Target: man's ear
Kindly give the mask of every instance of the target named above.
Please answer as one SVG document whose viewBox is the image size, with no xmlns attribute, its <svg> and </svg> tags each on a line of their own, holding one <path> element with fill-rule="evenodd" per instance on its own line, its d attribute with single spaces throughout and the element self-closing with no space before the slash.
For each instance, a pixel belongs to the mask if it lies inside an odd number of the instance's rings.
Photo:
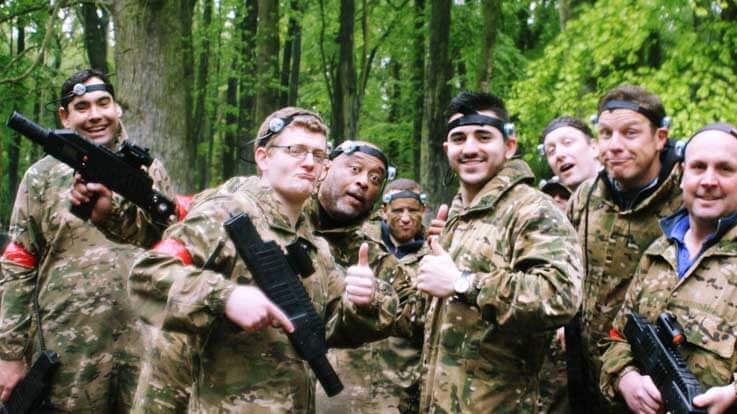
<svg viewBox="0 0 737 414">
<path fill-rule="evenodd" d="M 517 149 L 517 141 L 515 137 L 511 136 L 507 138 L 508 139 L 504 142 L 505 148 L 505 157 L 507 160 L 512 158 L 515 154 Z"/>
<path fill-rule="evenodd" d="M 69 114 L 67 110 L 62 106 L 61 105 L 58 109 L 58 114 L 62 124 L 65 128 L 69 129 L 68 120 Z"/>
<path fill-rule="evenodd" d="M 668 138 L 668 128 L 667 128 L 662 127 L 657 129 L 655 133 L 656 145 L 658 151 L 660 151 L 664 148 Z"/>
<path fill-rule="evenodd" d="M 123 116 L 123 111 L 121 106 L 116 102 L 115 105 L 116 109 L 116 113 L 119 118 Z"/>
<path fill-rule="evenodd" d="M 254 159 L 259 171 L 264 172 L 268 170 L 268 150 L 264 147 L 260 146 L 255 149 L 254 155 Z"/>
</svg>

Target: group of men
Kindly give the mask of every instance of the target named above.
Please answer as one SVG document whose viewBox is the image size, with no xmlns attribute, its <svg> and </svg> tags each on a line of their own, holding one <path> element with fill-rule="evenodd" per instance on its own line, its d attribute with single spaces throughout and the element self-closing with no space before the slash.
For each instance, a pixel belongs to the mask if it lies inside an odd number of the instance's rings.
<svg viewBox="0 0 737 414">
<path fill-rule="evenodd" d="M 87 183 L 61 162 L 47 156 L 29 168 L 18 191 L 10 228 L 10 242 L 0 261 L 0 399 L 6 402 L 34 359 L 47 348 L 58 353 L 61 363 L 39 412 L 101 412 L 492 413 L 568 412 L 585 398 L 587 412 L 659 413 L 666 410 L 660 393 L 634 360 L 622 328 L 628 312 L 638 312 L 653 320 L 666 309 L 677 317 L 687 334 L 687 362 L 707 391 L 693 401 L 713 414 L 727 412 L 737 399 L 733 375 L 737 369 L 735 317 L 737 263 L 734 259 L 737 216 L 737 130 L 729 124 L 710 124 L 692 136 L 681 153 L 668 138 L 669 119 L 658 97 L 641 87 L 622 85 L 600 99 L 595 139 L 588 125 L 570 116 L 554 119 L 541 134 L 541 149 L 557 178 L 536 189 L 531 168 L 517 156 L 517 139 L 502 99 L 486 93 L 461 92 L 450 103 L 444 152 L 460 186 L 451 203 L 430 214 L 423 189 L 411 179 L 393 179 L 394 169 L 382 150 L 370 142 L 349 139 L 331 150 L 327 141 L 328 127 L 317 113 L 296 107 L 281 108 L 264 119 L 252 144 L 257 176 L 233 178 L 188 200 L 178 197 L 178 216 L 163 224 L 99 183 Z M 312 271 L 298 277 L 323 325 L 318 330 L 330 348 L 328 358 L 346 388 L 338 396 L 328 397 L 289 340 L 297 324 L 257 286 L 251 267 L 243 261 L 224 224 L 242 213 L 249 218 L 260 238 L 288 251 L 297 243 Z M 59 115 L 64 126 L 111 150 L 121 141 L 121 110 L 108 77 L 94 70 L 83 70 L 70 77 L 61 87 Z M 567 395 L 562 363 L 570 332 L 579 331 L 581 379 L 586 386 Z M 174 198 L 161 162 L 147 168 L 158 190 Z M 71 214 L 70 205 L 91 204 L 90 221 Z M 425 227 L 423 216 L 435 217 Z"/>
</svg>

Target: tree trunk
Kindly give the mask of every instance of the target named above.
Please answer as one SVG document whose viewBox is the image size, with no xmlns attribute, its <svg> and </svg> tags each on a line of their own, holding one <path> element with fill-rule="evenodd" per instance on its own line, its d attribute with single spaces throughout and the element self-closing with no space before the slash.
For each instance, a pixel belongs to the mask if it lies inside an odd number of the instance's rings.
<svg viewBox="0 0 737 414">
<path fill-rule="evenodd" d="M 133 142 L 151 149 L 153 155 L 164 162 L 169 172 L 175 192 L 190 192 L 194 190 L 194 176 L 191 172 L 193 161 L 187 145 L 191 143 L 193 66 L 191 32 L 194 0 L 114 0 L 113 13 L 116 31 L 115 57 L 118 77 L 118 100 L 126 111 L 126 129 Z"/>
<path fill-rule="evenodd" d="M 210 42 L 210 36 L 213 4 L 212 0 L 203 0 L 202 29 L 203 33 L 202 38 L 202 43 L 199 55 L 195 89 L 195 94 L 196 98 L 194 107 L 193 120 L 193 141 L 190 147 L 192 160 L 196 160 L 201 163 L 205 161 L 204 157 L 200 156 L 198 149 L 201 143 L 207 142 L 205 137 L 207 115 L 206 100 L 208 93 Z M 203 177 L 198 177 L 197 191 L 202 190 Z M 205 174 L 206 168 L 196 168 L 201 174 Z"/>
<path fill-rule="evenodd" d="M 239 144 L 237 140 L 237 134 L 234 127 L 237 122 L 237 118 L 232 109 L 236 107 L 237 103 L 237 93 L 238 79 L 234 77 L 237 70 L 237 64 L 235 60 L 231 63 L 230 74 L 227 82 L 225 123 L 227 127 L 224 136 L 222 148 L 222 179 L 224 181 L 234 176 L 236 172 L 236 167 L 239 151 Z"/>
<path fill-rule="evenodd" d="M 448 85 L 451 63 L 448 56 L 449 44 L 449 32 L 451 21 L 451 0 L 431 0 L 430 43 L 428 62 L 426 74 L 425 121 L 425 133 L 423 139 L 423 160 L 422 181 L 423 187 L 429 195 L 431 205 L 437 205 L 449 201 L 455 189 L 443 184 L 443 174 L 438 172 L 448 170 L 446 157 L 442 147 L 447 135 L 447 122 L 446 109 L 450 99 L 450 90 Z"/>
<path fill-rule="evenodd" d="M 423 116 L 423 106 L 425 97 L 424 90 L 424 79 L 425 75 L 424 70 L 426 50 L 425 43 L 425 32 L 424 28 L 425 18 L 425 0 L 414 0 L 414 21 L 413 47 L 414 56 L 412 76 L 411 80 L 412 84 L 413 106 L 413 167 L 414 179 L 419 182 L 421 179 L 421 159 Z"/>
<path fill-rule="evenodd" d="M 351 119 L 352 104 L 356 95 L 356 75 L 354 51 L 355 9 L 355 0 L 340 0 L 340 26 L 338 39 L 339 47 L 339 55 L 334 92 L 333 125 L 332 133 L 337 144 L 348 138 L 355 138 L 355 121 Z"/>
<path fill-rule="evenodd" d="M 289 84 L 289 89 L 287 99 L 287 105 L 292 106 L 296 106 L 299 84 L 299 78 L 301 59 L 301 23 L 296 19 L 295 29 L 292 41 L 292 60 Z M 300 12 L 298 0 L 294 0 L 295 11 Z"/>
<path fill-rule="evenodd" d="M 498 24 L 501 17 L 501 0 L 483 0 L 482 3 L 483 25 L 482 23 L 483 30 L 481 42 L 481 54 L 477 71 L 477 89 L 484 92 L 490 92 L 493 69 L 493 55 L 496 41 Z"/>
<path fill-rule="evenodd" d="M 262 122 L 267 116 L 278 108 L 278 100 L 279 96 L 278 89 L 279 64 L 278 60 L 279 50 L 278 24 L 279 20 L 278 0 L 258 0 L 258 17 L 256 43 L 256 62 L 257 68 L 256 99 L 255 124 Z"/>
<path fill-rule="evenodd" d="M 16 132 L 11 133 L 12 140 L 8 149 L 8 194 L 10 194 L 10 202 L 12 205 L 18 187 L 20 174 L 19 167 L 20 149 L 22 142 L 20 134 Z M 17 44 L 16 55 L 19 55 L 25 51 L 25 28 L 22 19 L 18 19 L 17 30 Z"/>
<path fill-rule="evenodd" d="M 82 3 L 80 11 L 81 13 L 81 20 L 84 30 L 84 44 L 90 65 L 90 67 L 100 70 L 104 73 L 108 73 L 107 54 L 107 35 L 109 23 L 109 18 L 108 11 L 104 8 L 99 8 L 100 16 L 98 16 L 98 7 L 93 3 Z"/>
<path fill-rule="evenodd" d="M 258 17 L 258 0 L 245 0 L 239 27 L 241 43 L 240 55 L 239 98 L 238 126 L 240 135 L 247 138 L 236 144 L 238 146 L 236 156 L 245 159 L 253 159 L 252 145 L 246 145 L 245 142 L 255 138 L 257 125 L 254 118 L 256 107 L 256 75 L 256 56 L 255 52 Z M 255 164 L 240 161 L 236 158 L 236 171 L 241 175 L 251 175 L 256 173 Z"/>
<path fill-rule="evenodd" d="M 299 30 L 299 24 L 297 19 L 298 9 L 297 0 L 293 0 L 289 2 L 290 8 L 289 12 L 287 36 L 284 43 L 280 80 L 280 105 L 285 106 L 289 105 L 289 100 L 290 84 L 292 72 L 292 65 L 295 41 L 297 41 L 297 34 Z"/>
</svg>

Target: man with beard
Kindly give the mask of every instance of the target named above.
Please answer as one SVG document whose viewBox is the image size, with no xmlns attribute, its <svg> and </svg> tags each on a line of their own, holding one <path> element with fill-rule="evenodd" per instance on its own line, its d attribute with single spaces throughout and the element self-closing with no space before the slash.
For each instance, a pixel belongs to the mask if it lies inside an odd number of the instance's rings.
<svg viewBox="0 0 737 414">
<path fill-rule="evenodd" d="M 595 177 L 601 165 L 597 159 L 598 151 L 591 130 L 587 124 L 573 117 L 563 116 L 554 119 L 546 126 L 541 134 L 540 154 L 546 158 L 549 166 L 555 175 L 540 186 L 541 190 L 552 197 L 565 212 L 572 193 L 583 181 Z M 560 328 L 556 333 L 556 338 L 551 342 L 541 376 L 541 407 L 545 413 L 566 413 L 571 410 L 568 398 L 566 362 L 565 357 L 564 328 Z"/>
<path fill-rule="evenodd" d="M 583 297 L 578 324 L 582 348 L 580 364 L 584 370 L 576 374 L 587 386 L 588 390 L 580 390 L 577 394 L 580 401 L 590 401 L 591 407 L 581 407 L 584 412 L 621 412 L 623 408 L 607 402 L 597 387 L 601 369 L 602 342 L 608 334 L 643 252 L 661 233 L 658 222 L 661 218 L 673 214 L 682 204 L 679 186 L 682 168 L 674 144 L 667 140 L 669 120 L 658 96 L 638 86 L 624 85 L 607 92 L 600 100 L 598 106 L 598 141 L 599 157 L 604 166 L 597 176 L 580 185 L 569 204 L 569 217 L 576 228 L 584 248 L 585 272 L 583 286 Z"/>
<path fill-rule="evenodd" d="M 566 323 L 575 313 L 579 300 L 580 276 L 580 251 L 574 230 L 552 200 L 534 187 L 534 175 L 524 161 L 512 158 L 518 146 L 503 102 L 495 96 L 483 93 L 462 92 L 452 100 L 449 108 L 448 137 L 443 147 L 451 167 L 458 175 L 460 188 L 452 203 L 442 236 L 430 238 L 431 252 L 420 261 L 417 279 L 417 289 L 433 297 L 428 311 L 423 349 L 423 384 L 421 392 L 420 413 L 492 412 L 497 413 L 537 413 L 539 375 L 545 352 L 556 328 Z"/>
<path fill-rule="evenodd" d="M 706 409 L 711 414 L 733 413 L 737 399 L 735 376 L 737 370 L 735 318 L 735 301 L 737 297 L 737 229 L 737 128 L 733 125 L 721 123 L 704 126 L 686 144 L 681 188 L 685 207 L 660 221 L 662 235 L 648 247 L 641 259 L 623 305 L 614 321 L 609 345 L 603 356 L 601 387 L 609 398 L 624 399 L 630 412 L 637 414 L 661 413 L 672 407 L 665 407 L 661 393 L 655 386 L 651 378 L 638 370 L 624 332 L 627 314 L 639 313 L 652 323 L 664 312 L 669 312 L 681 324 L 686 341 L 680 346 L 685 362 L 707 392 L 693 398 L 694 406 Z"/>
<path fill-rule="evenodd" d="M 7 401 L 16 385 L 27 373 L 29 353 L 38 354 L 46 346 L 60 355 L 61 367 L 52 375 L 47 411 L 52 412 L 128 412 L 138 374 L 138 359 L 142 347 L 134 313 L 126 296 L 126 280 L 129 268 L 137 249 L 112 243 L 90 222 L 81 220 L 69 211 L 75 177 L 71 168 L 48 155 L 27 169 L 17 194 L 10 226 L 11 242 L 2 255 L 2 299 L 0 306 L 0 399 Z M 61 86 L 59 115 L 64 126 L 75 131 L 88 140 L 111 149 L 122 139 L 120 121 L 122 110 L 115 100 L 114 90 L 104 73 L 87 69 L 73 74 Z M 115 215 L 132 218 L 139 217 L 139 210 L 133 203 L 117 202 Z M 167 193 L 167 183 L 158 162 L 148 170 L 157 187 Z"/>
<path fill-rule="evenodd" d="M 346 266 L 355 261 L 358 247 L 362 242 L 369 245 L 369 264 L 377 278 L 391 284 L 399 296 L 400 308 L 395 319 L 394 335 L 410 336 L 416 331 L 418 306 L 417 296 L 407 272 L 382 242 L 379 221 L 369 219 L 371 209 L 385 182 L 393 172 L 388 160 L 381 150 L 374 145 L 364 141 L 345 141 L 333 150 L 330 156 L 332 162 L 325 178 L 321 184 L 317 196 L 310 207 L 310 215 L 319 235 L 326 239 L 338 264 Z M 357 349 L 335 349 L 330 351 L 331 359 L 346 388 L 340 395 L 329 399 L 321 389 L 317 389 L 318 411 L 322 413 L 381 413 L 383 401 L 375 397 L 379 390 L 376 376 L 383 368 L 376 361 L 378 348 L 370 344 Z"/>
<path fill-rule="evenodd" d="M 130 281 L 133 298 L 152 310 L 159 309 L 162 330 L 188 334 L 192 339 L 191 354 L 182 355 L 185 364 L 192 367 L 189 412 L 277 412 L 314 413 L 314 380 L 285 335 L 295 329 L 283 312 L 254 285 L 252 277 L 223 228 L 223 223 L 238 212 L 248 214 L 262 239 L 275 241 L 283 248 L 288 242 L 298 239 L 307 245 L 314 273 L 300 279 L 317 311 L 325 322 L 328 344 L 334 346 L 353 346 L 385 335 L 395 315 L 397 303 L 392 287 L 375 279 L 368 265 L 367 246 L 362 246 L 356 253 L 358 265 L 349 267 L 344 276 L 336 265 L 324 240 L 314 235 L 314 229 L 303 208 L 323 173 L 323 164 L 327 159 L 326 127 L 318 115 L 304 109 L 288 107 L 272 113 L 261 125 L 253 148 L 259 176 L 233 178 L 217 188 L 203 192 L 195 198 L 185 219 L 167 229 L 162 242 L 138 258 L 131 273 Z M 136 402 L 138 410 L 148 411 L 150 406 Z M 153 401 L 158 406 L 150 409 L 157 412 L 163 404 Z"/>
</svg>

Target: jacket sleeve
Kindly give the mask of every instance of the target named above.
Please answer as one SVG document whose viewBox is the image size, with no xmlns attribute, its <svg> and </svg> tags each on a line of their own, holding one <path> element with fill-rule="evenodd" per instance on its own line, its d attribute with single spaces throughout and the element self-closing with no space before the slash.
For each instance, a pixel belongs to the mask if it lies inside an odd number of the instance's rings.
<svg viewBox="0 0 737 414">
<path fill-rule="evenodd" d="M 145 248 L 149 248 L 155 243 L 160 240 L 163 232 L 169 223 L 156 223 L 149 214 L 118 194 L 113 194 L 113 209 L 105 220 L 97 225 L 98 229 L 109 239 L 117 243 L 130 244 Z M 161 162 L 156 158 L 147 171 L 153 182 L 153 188 L 172 200 L 179 200 L 172 191 L 170 179 L 166 170 Z M 183 211 L 178 215 L 182 217 L 187 212 Z M 180 210 L 185 208 L 177 203 Z"/>
<path fill-rule="evenodd" d="M 165 325 L 167 329 L 189 333 L 200 333 L 208 329 L 215 319 L 224 314 L 224 304 L 235 286 L 226 276 L 234 265 L 235 257 L 225 257 L 222 252 L 227 241 L 222 224 L 230 215 L 213 199 L 194 207 L 186 219 L 167 229 L 161 242 L 151 250 L 145 252 L 136 259 L 129 278 L 129 288 L 133 304 L 147 321 L 155 326 Z"/>
<path fill-rule="evenodd" d="M 650 263 L 647 255 L 643 255 L 637 270 L 627 291 L 623 305 L 615 317 L 609 337 L 605 339 L 605 351 L 602 356 L 602 367 L 600 377 L 600 387 L 604 395 L 611 400 L 619 399 L 619 381 L 624 374 L 632 370 L 636 370 L 635 363 L 631 348 L 624 334 L 627 315 L 633 312 L 639 313 L 638 299 L 642 293 L 643 279 L 648 273 Z"/>
<path fill-rule="evenodd" d="M 325 255 L 324 259 L 332 262 L 331 268 L 336 269 L 328 274 L 328 301 L 325 314 L 327 339 L 329 347 L 350 348 L 359 346 L 364 343 L 374 341 L 388 337 L 396 316 L 398 307 L 398 301 L 396 293 L 389 283 L 376 275 L 376 290 L 372 302 L 368 306 L 358 307 L 350 301 L 345 293 L 344 271 L 334 263 L 332 257 Z"/>
<path fill-rule="evenodd" d="M 567 323 L 574 315 L 579 305 L 582 273 L 581 252 L 574 230 L 560 211 L 548 199 L 538 199 L 533 202 L 521 203 L 514 207 L 518 215 L 512 222 L 506 250 L 511 257 L 502 267 L 495 267 L 492 263 L 490 272 L 477 274 L 477 297 L 468 299 L 477 303 L 484 318 L 500 326 L 515 327 L 522 329 L 553 329 Z"/>
<path fill-rule="evenodd" d="M 2 278 L 0 284 L 2 295 L 0 302 L 0 360 L 21 360 L 31 338 L 31 323 L 33 312 L 32 306 L 38 273 L 38 263 L 46 250 L 46 242 L 42 233 L 44 206 L 44 180 L 36 179 L 34 173 L 32 169 L 26 172 L 18 190 L 10 223 L 11 242 L 1 259 Z"/>
</svg>

